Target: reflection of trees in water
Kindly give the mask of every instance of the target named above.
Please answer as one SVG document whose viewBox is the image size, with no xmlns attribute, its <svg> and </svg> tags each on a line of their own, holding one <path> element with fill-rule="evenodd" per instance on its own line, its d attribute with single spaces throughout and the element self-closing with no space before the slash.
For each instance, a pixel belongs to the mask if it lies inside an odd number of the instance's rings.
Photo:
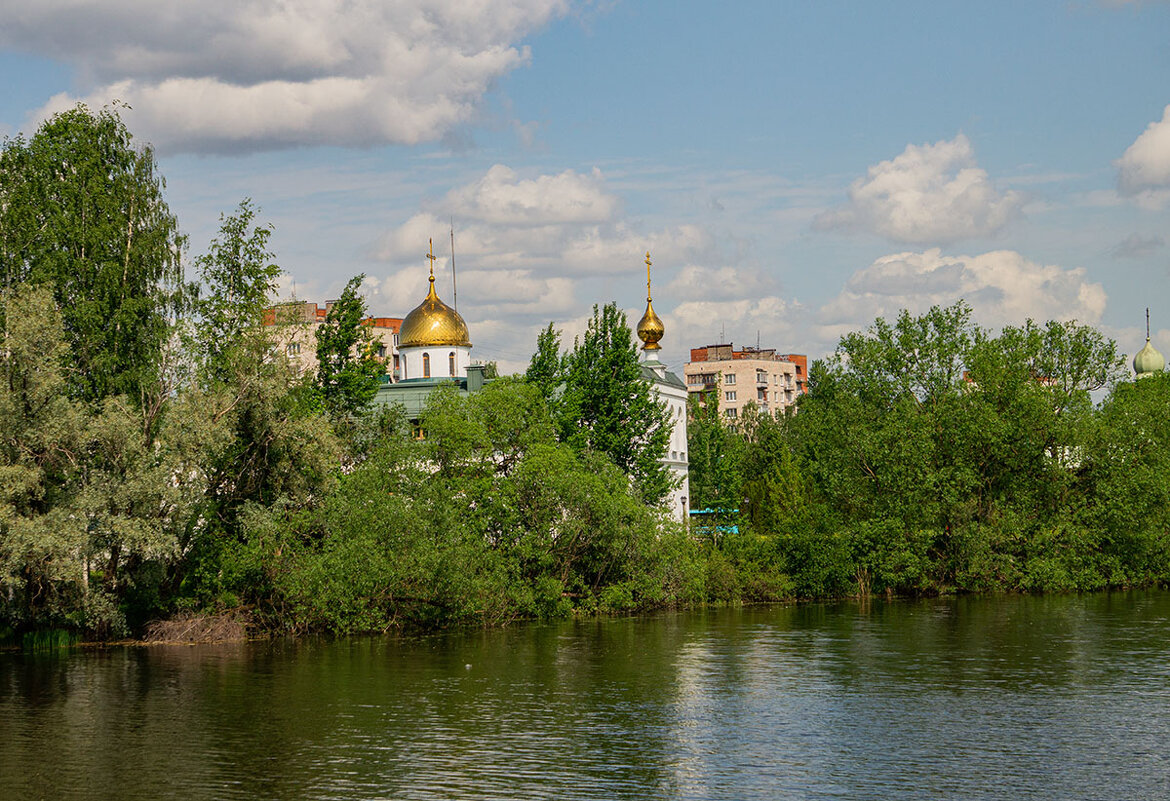
<svg viewBox="0 0 1170 801">
<path fill-rule="evenodd" d="M 847 796 L 955 795 L 995 797 L 1004 786 L 1074 788 L 1075 765 L 1094 760 L 1134 797 L 1144 794 L 1135 776 L 1159 777 L 1138 741 L 1165 741 L 1165 649 L 1170 593 L 955 599 L 712 610 L 650 618 L 568 622 L 407 638 L 309 639 L 213 646 L 86 650 L 43 655 L 0 654 L 0 776 L 15 778 L 15 796 L 152 797 L 543 798 L 804 797 L 810 787 Z"/>
</svg>

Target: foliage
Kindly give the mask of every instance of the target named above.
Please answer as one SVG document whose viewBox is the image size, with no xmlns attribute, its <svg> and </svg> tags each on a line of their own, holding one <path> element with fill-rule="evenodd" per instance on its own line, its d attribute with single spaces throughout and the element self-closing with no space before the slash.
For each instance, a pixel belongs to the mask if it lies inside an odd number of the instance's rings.
<svg viewBox="0 0 1170 801">
<path fill-rule="evenodd" d="M 208 378 L 221 381 L 227 379 L 230 372 L 230 348 L 237 347 L 245 337 L 258 335 L 263 312 L 275 295 L 281 270 L 273 261 L 274 255 L 268 248 L 268 241 L 273 231 L 272 225 L 255 224 L 258 211 L 249 198 L 244 198 L 232 215 L 220 215 L 220 234 L 211 241 L 208 252 L 195 260 L 201 278 L 203 295 L 195 300 L 194 308 L 198 316 L 195 345 Z"/>
<path fill-rule="evenodd" d="M 692 536 L 654 504 L 669 490 L 669 473 L 661 464 L 672 422 L 643 377 L 627 321 L 613 303 L 598 309 L 567 355 L 552 324 L 542 332 L 525 379 L 497 379 L 471 397 L 444 383 L 430 397 L 417 433 L 401 409 L 369 409 L 377 378 L 356 277 L 318 333 L 320 370 L 312 383 L 296 375 L 259 324 L 279 272 L 250 200 L 226 217 L 199 266 L 200 288 L 183 287 L 178 263 L 182 245 L 149 149 L 135 150 L 115 111 L 78 108 L 49 120 L 32 139 L 6 140 L 0 159 L 0 628 L 4 640 L 46 647 L 88 636 L 121 637 L 166 614 L 252 610 L 271 630 L 344 632 L 676 606 L 855 594 L 1086 590 L 1170 582 L 1170 374 L 1127 381 L 1117 347 L 1097 330 L 1072 322 L 1025 323 L 992 333 L 975 325 L 965 304 L 899 315 L 843 337 L 834 356 L 814 364 L 797 413 L 776 418 L 749 406 L 732 425 L 694 398 L 689 411 L 692 506 L 726 510 L 716 537 Z M 194 310 L 191 327 L 175 314 Z"/>
<path fill-rule="evenodd" d="M 562 357 L 559 352 L 559 335 L 551 324 L 538 337 L 537 349 L 526 375 L 552 406 L 559 439 L 579 454 L 594 452 L 604 455 L 631 479 L 643 499 L 652 505 L 664 500 L 673 483 L 669 468 L 660 461 L 668 448 L 672 425 L 666 405 L 656 398 L 650 384 L 642 378 L 636 347 L 624 313 L 612 302 L 601 308 L 595 306 L 584 336 L 575 340 L 573 350 Z"/>
<path fill-rule="evenodd" d="M 278 624 L 296 630 L 379 630 L 402 625 L 424 626 L 463 621 L 501 622 L 517 616 L 556 616 L 577 608 L 627 609 L 697 600 L 700 592 L 694 544 L 635 498 L 624 475 L 597 453 L 579 456 L 555 439 L 553 424 L 538 390 L 524 382 L 501 378 L 470 398 L 445 385 L 432 395 L 421 423 L 428 437 L 421 441 L 390 431 L 318 509 L 291 515 L 268 513 L 254 518 L 249 539 L 265 543 L 263 552 L 280 558 L 264 558 L 263 580 L 241 590 L 260 589 L 253 597 Z"/>
<path fill-rule="evenodd" d="M 525 375 L 526 380 L 535 385 L 548 402 L 551 402 L 558 387 L 565 379 L 565 360 L 561 353 L 560 332 L 555 329 L 551 321 L 546 328 L 539 333 L 535 350 Z"/>
<path fill-rule="evenodd" d="M 365 275 L 358 275 L 348 282 L 340 297 L 328 311 L 325 321 L 316 331 L 318 367 L 317 386 L 329 414 L 336 419 L 354 415 L 366 409 L 378 390 L 378 377 L 385 371 L 375 357 L 376 348 L 368 328 L 363 323 L 366 310 L 364 300 L 358 292 Z"/>
<path fill-rule="evenodd" d="M 904 311 L 892 322 L 879 319 L 866 331 L 844 335 L 833 358 L 813 365 L 809 394 L 800 400 L 797 413 L 779 420 L 758 414 L 718 431 L 710 413 L 693 407 L 690 440 L 692 494 L 708 493 L 723 476 L 739 476 L 742 533 L 772 542 L 769 561 L 791 579 L 796 593 L 811 596 L 877 592 L 932 593 L 955 591 L 1093 589 L 1170 580 L 1170 478 L 1170 464 L 1165 463 L 1170 401 L 1164 377 L 1119 383 L 1124 364 L 1113 343 L 1091 328 L 1071 322 L 1026 323 L 994 334 L 974 325 L 963 303 L 914 316 Z M 762 563 L 731 554 L 735 537 L 720 542 L 738 572 Z M 1094 408 L 1090 392 L 1114 388 L 1102 406 Z"/>
<path fill-rule="evenodd" d="M 742 468 L 745 439 L 720 417 L 717 400 L 719 387 L 692 395 L 688 398 L 688 421 L 687 426 L 688 444 L 690 505 L 694 509 L 738 509 L 742 501 Z"/>
<path fill-rule="evenodd" d="M 146 424 L 145 416 L 124 396 L 110 396 L 96 409 L 68 398 L 66 387 L 73 374 L 65 369 L 62 323 L 48 288 L 25 285 L 3 299 L 6 320 L 0 388 L 0 476 L 0 576 L 8 601 L 3 613 L 10 624 L 74 624 L 106 635 L 125 632 L 127 609 L 119 603 L 142 577 L 145 564 L 176 555 L 180 530 L 202 490 L 183 451 L 174 445 L 182 440 L 183 415 L 169 415 L 159 429 Z"/>
<path fill-rule="evenodd" d="M 26 282 L 52 287 L 60 310 L 71 356 L 78 369 L 69 384 L 69 395 L 91 402 L 121 393 L 137 400 L 157 379 L 159 357 L 169 337 L 169 318 L 183 303 L 181 255 L 185 242 L 163 197 L 164 182 L 157 172 L 153 151 L 148 147 L 137 148 L 114 108 L 93 112 L 81 105 L 48 119 L 30 139 L 6 139 L 0 154 L 0 287 L 11 290 Z"/>
</svg>

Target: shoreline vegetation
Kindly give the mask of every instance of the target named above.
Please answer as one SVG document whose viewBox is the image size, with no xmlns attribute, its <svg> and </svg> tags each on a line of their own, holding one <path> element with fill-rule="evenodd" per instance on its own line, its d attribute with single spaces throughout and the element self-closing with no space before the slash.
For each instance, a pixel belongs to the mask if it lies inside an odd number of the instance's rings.
<svg viewBox="0 0 1170 801">
<path fill-rule="evenodd" d="M 167 207 L 150 148 L 137 148 L 114 111 L 77 108 L 51 118 L 29 139 L 5 139 L 0 161 L 0 644 L 46 648 L 85 640 L 234 636 L 248 629 L 273 634 L 382 632 L 672 608 L 854 596 L 1077 591 L 1164 585 L 1170 578 L 1170 377 L 1161 372 L 1133 382 L 1114 343 L 1092 327 L 1070 322 L 1025 323 L 995 332 L 978 327 L 964 303 L 884 320 L 842 338 L 834 357 L 814 363 L 796 413 L 777 418 L 750 408 L 729 426 L 712 403 L 693 396 L 689 413 L 690 507 L 715 510 L 710 521 L 688 529 L 661 507 L 670 479 L 661 464 L 666 416 L 638 379 L 636 347 L 624 316 L 613 303 L 596 309 L 585 334 L 564 351 L 552 324 L 541 334 L 527 375 L 497 379 L 471 397 L 440 386 L 417 422 L 398 409 L 371 406 L 380 367 L 360 323 L 365 311 L 357 275 L 333 307 L 318 336 L 318 373 L 297 376 L 260 324 L 281 275 L 256 208 L 245 199 L 184 277 L 186 243 Z"/>
</svg>

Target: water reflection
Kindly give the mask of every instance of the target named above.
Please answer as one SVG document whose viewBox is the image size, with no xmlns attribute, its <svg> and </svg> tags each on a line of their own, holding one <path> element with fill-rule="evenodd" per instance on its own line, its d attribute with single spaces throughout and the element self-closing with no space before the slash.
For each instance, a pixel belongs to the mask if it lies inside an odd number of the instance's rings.
<svg viewBox="0 0 1170 801">
<path fill-rule="evenodd" d="M 1155 593 L 827 604 L 695 612 L 650 618 L 537 625 L 413 638 L 284 641 L 224 646 L 89 650 L 39 656 L 0 654 L 0 781 L 13 798 L 506 798 L 877 798 L 906 797 L 1023 798 L 1168 797 L 1170 773 L 1160 746 L 1170 740 L 1170 593 Z"/>
</svg>

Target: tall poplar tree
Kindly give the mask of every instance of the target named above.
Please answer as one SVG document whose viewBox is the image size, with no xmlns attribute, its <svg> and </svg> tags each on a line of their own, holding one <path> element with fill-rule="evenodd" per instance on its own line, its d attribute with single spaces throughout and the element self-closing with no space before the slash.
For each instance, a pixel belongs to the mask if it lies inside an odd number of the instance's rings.
<svg viewBox="0 0 1170 801">
<path fill-rule="evenodd" d="M 575 340 L 573 350 L 563 359 L 564 390 L 555 410 L 561 439 L 579 453 L 590 451 L 602 453 L 632 479 L 643 499 L 649 503 L 661 502 L 671 488 L 670 470 L 660 461 L 668 447 L 672 424 L 666 406 L 655 398 L 650 383 L 643 378 L 633 337 L 624 313 L 612 302 L 600 308 L 595 306 L 584 336 Z M 537 355 L 549 350 L 546 341 Z"/>
<path fill-rule="evenodd" d="M 366 312 L 365 302 L 358 291 L 366 275 L 360 274 L 349 281 L 338 300 L 334 302 L 316 335 L 318 364 L 317 383 L 326 408 L 334 419 L 356 414 L 367 408 L 377 392 L 379 377 L 385 370 L 374 356 L 375 348 L 370 332 L 363 324 Z"/>
</svg>

